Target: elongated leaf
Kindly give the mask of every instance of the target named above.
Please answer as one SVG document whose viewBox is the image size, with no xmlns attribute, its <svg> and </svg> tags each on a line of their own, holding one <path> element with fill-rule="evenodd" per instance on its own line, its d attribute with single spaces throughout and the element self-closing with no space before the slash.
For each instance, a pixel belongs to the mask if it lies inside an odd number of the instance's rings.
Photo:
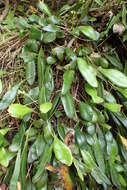
<svg viewBox="0 0 127 190">
<path fill-rule="evenodd" d="M 53 145 L 53 149 L 54 149 L 55 156 L 57 159 L 58 160 L 62 162 L 62 163 L 68 165 L 66 166 L 70 166 L 72 163 L 72 158 L 73 160 L 72 155 L 70 149 L 68 148 L 66 144 L 65 144 L 60 140 L 56 137 L 55 137 Z"/>
<path fill-rule="evenodd" d="M 64 73 L 63 80 L 64 80 L 63 83 L 62 90 L 62 94 L 65 95 L 70 89 L 72 83 L 74 79 L 74 71 L 72 70 L 68 70 Z"/>
<path fill-rule="evenodd" d="M 53 92 L 54 88 L 54 83 L 53 74 L 52 70 L 50 66 L 48 66 L 47 68 L 46 66 L 44 81 L 45 79 L 45 84 L 46 94 L 46 98 L 49 102 L 50 100 L 50 98 Z"/>
<path fill-rule="evenodd" d="M 127 77 L 121 72 L 117 70 L 113 69 L 105 69 L 99 68 L 99 71 L 107 78 L 114 84 L 119 87 L 127 88 Z"/>
<path fill-rule="evenodd" d="M 61 97 L 64 109 L 66 114 L 68 118 L 73 118 L 75 115 L 75 108 L 73 99 L 72 95 L 68 92 L 66 95 Z"/>
<path fill-rule="evenodd" d="M 41 1 L 39 1 L 39 4 L 38 2 L 37 6 L 39 9 L 41 11 L 49 16 L 51 16 L 51 11 L 49 9 L 48 5 Z"/>
<path fill-rule="evenodd" d="M 41 89 L 44 82 L 44 78 L 45 64 L 45 59 L 43 49 L 41 48 L 39 52 L 38 59 L 38 77 L 39 89 Z"/>
<path fill-rule="evenodd" d="M 90 26 L 79 26 L 78 28 L 80 32 L 81 32 L 87 37 L 93 40 L 98 40 L 99 38 L 99 33 L 96 31 Z"/>
<path fill-rule="evenodd" d="M 17 184 L 20 172 L 20 168 L 21 158 L 21 149 L 19 149 L 17 156 L 16 163 L 15 161 L 15 166 L 12 177 L 10 183 L 10 188 L 9 186 L 10 190 L 17 190 Z"/>
<path fill-rule="evenodd" d="M 2 92 L 2 82 L 0 78 L 0 95 Z"/>
<path fill-rule="evenodd" d="M 104 107 L 113 112 L 117 112 L 115 113 L 120 112 L 122 105 L 114 103 L 106 103 L 105 102 Z"/>
<path fill-rule="evenodd" d="M 33 60 L 32 62 L 28 62 L 26 66 L 26 78 L 29 85 L 33 85 L 33 84 L 35 80 L 36 73 L 35 68 L 35 63 Z"/>
<path fill-rule="evenodd" d="M 44 140 L 44 136 L 42 135 L 38 135 L 37 139 L 36 140 L 32 145 L 29 150 L 28 157 L 28 163 L 31 163 L 41 156 L 42 153 L 44 152 L 45 146 L 46 145 Z"/>
<path fill-rule="evenodd" d="M 11 116 L 17 118 L 21 119 L 26 115 L 33 112 L 34 111 L 30 108 L 24 105 L 18 104 L 11 104 L 9 107 L 8 111 Z"/>
<path fill-rule="evenodd" d="M 35 183 L 40 179 L 40 177 L 42 174 L 45 168 L 46 163 L 50 161 L 52 152 L 52 147 L 53 149 L 52 144 L 50 147 L 48 144 L 45 146 L 45 150 L 40 160 L 40 165 L 39 163 L 38 169 L 35 175 L 32 180 L 34 184 Z"/>
<path fill-rule="evenodd" d="M 105 167 L 104 158 L 103 149 L 101 147 L 101 145 L 100 145 L 98 140 L 96 136 L 94 138 L 94 146 L 93 144 L 94 153 L 96 160 L 102 172 L 105 173 Z"/>
<path fill-rule="evenodd" d="M 78 66 L 78 68 L 84 79 L 93 87 L 97 87 L 98 85 L 96 77 L 96 70 L 89 64 L 88 64 L 86 60 L 82 58 L 78 58 L 77 60 Z"/>
<path fill-rule="evenodd" d="M 18 90 L 20 86 L 20 84 L 15 85 L 11 90 L 10 90 L 5 94 L 0 102 L 0 110 L 4 110 L 12 103 L 16 96 Z"/>
<path fill-rule="evenodd" d="M 20 125 L 18 133 L 15 134 L 17 135 L 15 135 L 9 148 L 9 150 L 13 152 L 17 152 L 19 150 L 20 146 L 20 145 L 22 142 L 25 132 L 25 124 L 24 123 L 20 123 L 22 124 Z"/>
<path fill-rule="evenodd" d="M 83 179 L 83 174 L 81 170 L 80 171 L 79 161 L 75 159 L 73 159 L 74 165 L 76 168 L 78 175 L 83 182 L 84 177 Z"/>
<path fill-rule="evenodd" d="M 27 135 L 26 140 L 23 150 L 21 157 L 21 170 L 20 168 L 21 172 L 20 171 L 21 175 L 21 178 L 22 190 L 25 190 L 26 182 L 26 178 L 27 172 L 26 171 L 27 167 L 26 169 L 27 163 L 27 156 L 28 142 L 28 137 Z"/>
</svg>

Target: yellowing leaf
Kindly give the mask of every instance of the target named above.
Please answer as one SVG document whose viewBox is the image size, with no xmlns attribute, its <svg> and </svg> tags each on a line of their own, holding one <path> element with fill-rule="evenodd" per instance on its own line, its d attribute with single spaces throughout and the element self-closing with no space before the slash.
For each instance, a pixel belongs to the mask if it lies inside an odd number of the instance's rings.
<svg viewBox="0 0 127 190">
<path fill-rule="evenodd" d="M 72 190 L 73 188 L 73 184 L 69 174 L 69 170 L 67 166 L 63 165 L 62 165 L 60 169 L 60 173 L 62 178 L 64 182 L 64 186 L 65 190 Z"/>
<path fill-rule="evenodd" d="M 120 135 L 120 138 L 122 142 L 126 148 L 127 150 L 127 139 L 125 138 Z"/>
</svg>

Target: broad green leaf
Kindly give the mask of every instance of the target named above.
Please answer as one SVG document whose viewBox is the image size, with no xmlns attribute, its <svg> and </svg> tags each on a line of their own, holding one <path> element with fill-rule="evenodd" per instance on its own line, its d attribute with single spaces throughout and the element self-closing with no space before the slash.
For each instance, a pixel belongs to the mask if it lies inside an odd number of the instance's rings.
<svg viewBox="0 0 127 190">
<path fill-rule="evenodd" d="M 45 59 L 44 52 L 42 48 L 41 47 L 39 52 L 38 59 L 38 64 L 37 62 L 38 66 L 38 77 L 39 89 L 41 89 L 44 82 L 44 78 L 45 66 Z"/>
<path fill-rule="evenodd" d="M 96 77 L 96 71 L 86 60 L 82 58 L 78 58 L 77 60 L 78 66 L 78 68 L 83 77 L 91 86 L 96 88 L 98 85 L 98 83 Z"/>
<path fill-rule="evenodd" d="M 28 114 L 33 112 L 33 109 L 30 108 L 24 105 L 20 104 L 11 104 L 9 107 L 8 111 L 11 116 L 16 118 L 23 119 L 24 116 Z"/>
<path fill-rule="evenodd" d="M 35 63 L 33 60 L 32 62 L 28 62 L 26 66 L 26 78 L 29 85 L 33 85 L 33 84 L 35 80 L 36 72 L 35 67 Z"/>
<path fill-rule="evenodd" d="M 47 32 L 43 34 L 43 42 L 47 44 L 48 43 L 50 43 L 56 40 L 56 33 Z"/>
<path fill-rule="evenodd" d="M 52 153 L 52 147 L 53 149 L 52 145 L 50 146 L 47 144 L 46 144 L 44 153 L 42 155 L 40 161 L 40 163 L 38 167 L 37 171 L 33 177 L 32 181 L 34 182 L 32 183 L 35 183 L 39 180 L 45 169 L 46 162 L 47 163 L 50 161 Z"/>
<path fill-rule="evenodd" d="M 35 40 L 29 39 L 31 40 L 28 40 L 24 48 L 24 52 L 33 52 L 37 53 L 38 51 L 38 45 L 36 40 Z"/>
<path fill-rule="evenodd" d="M 105 102 L 104 107 L 113 112 L 120 112 L 121 110 L 122 105 L 115 103 L 106 103 Z"/>
<path fill-rule="evenodd" d="M 2 92 L 2 82 L 0 78 L 0 95 Z"/>
<path fill-rule="evenodd" d="M 70 90 L 72 83 L 74 79 L 74 71 L 72 70 L 69 70 L 65 71 L 65 72 L 63 76 L 63 81 L 64 79 L 62 89 L 62 94 L 64 95 Z"/>
<path fill-rule="evenodd" d="M 119 87 L 127 88 L 127 77 L 121 72 L 117 70 L 113 69 L 105 69 L 99 68 L 99 71 L 107 78 L 115 85 Z"/>
<path fill-rule="evenodd" d="M 71 150 L 70 151 L 69 147 L 56 137 L 55 137 L 53 145 L 53 149 L 55 154 L 56 159 L 63 163 L 64 164 L 68 165 L 66 166 L 71 166 L 72 162 L 72 158 L 73 160 Z"/>
<path fill-rule="evenodd" d="M 65 134 L 64 127 L 61 123 L 59 118 L 58 117 L 57 127 L 57 131 L 59 135 L 59 136 L 62 140 L 63 142 L 65 138 Z"/>
<path fill-rule="evenodd" d="M 11 90 L 10 90 L 5 94 L 0 102 L 0 110 L 4 110 L 13 102 L 15 98 L 17 93 L 20 86 L 20 84 L 15 85 Z"/>
<path fill-rule="evenodd" d="M 95 41 L 99 39 L 99 35 L 100 36 L 98 32 L 94 30 L 91 26 L 80 26 L 79 25 L 78 30 L 82 33 L 87 37 L 90 39 L 95 40 Z"/>
<path fill-rule="evenodd" d="M 106 59 L 113 65 L 116 69 L 121 70 L 123 69 L 123 66 L 117 54 L 115 53 L 111 54 L 105 54 Z"/>
<path fill-rule="evenodd" d="M 41 17 L 37 16 L 39 15 L 33 14 L 31 15 L 30 15 L 28 19 L 29 19 L 30 22 L 35 23 L 33 22 L 38 23 L 39 22 L 39 18 Z"/>
<path fill-rule="evenodd" d="M 79 111 L 82 119 L 88 121 L 92 121 L 93 115 L 93 110 L 91 106 L 90 105 L 83 102 L 80 102 L 79 105 Z"/>
<path fill-rule="evenodd" d="M 76 138 L 76 141 L 80 149 L 83 149 L 86 145 L 86 138 L 84 134 L 82 134 L 84 133 L 79 130 L 77 130 L 75 134 Z"/>
<path fill-rule="evenodd" d="M 93 102 L 98 104 L 103 102 L 104 100 L 100 97 L 97 95 L 97 89 L 94 88 L 87 84 L 85 86 L 85 90 L 92 98 Z"/>
<path fill-rule="evenodd" d="M 37 54 L 33 52 L 28 51 L 24 51 L 24 48 L 22 51 L 21 57 L 24 61 L 26 63 L 30 62 L 34 62 L 36 58 Z"/>
<path fill-rule="evenodd" d="M 52 103 L 51 102 L 47 102 L 45 103 L 40 105 L 40 109 L 41 113 L 48 113 L 51 109 L 52 107 Z"/>
<path fill-rule="evenodd" d="M 43 30 L 47 32 L 50 32 L 53 33 L 51 32 L 55 33 L 60 30 L 56 25 L 50 24 L 48 25 L 43 27 Z"/>
<path fill-rule="evenodd" d="M 38 9 L 42 12 L 49 16 L 51 16 L 52 15 L 50 10 L 48 6 L 48 5 L 41 1 L 39 1 L 39 3 L 37 5 Z"/>
<path fill-rule="evenodd" d="M 67 94 L 61 97 L 63 106 L 66 114 L 68 118 L 74 118 L 75 114 L 75 108 L 74 101 L 72 95 L 68 92 Z"/>
<path fill-rule="evenodd" d="M 4 136 L 12 129 L 8 128 L 2 128 L 4 129 L 0 129 L 0 134 L 2 134 Z"/>
<path fill-rule="evenodd" d="M 10 179 L 10 184 L 9 189 L 12 190 L 17 190 L 17 184 L 20 172 L 20 168 L 21 158 L 21 149 L 19 149 L 16 160 L 14 169 L 11 180 Z"/>
<path fill-rule="evenodd" d="M 40 41 L 41 40 L 42 32 L 40 29 L 34 26 L 32 26 L 30 30 L 30 38 L 35 40 L 39 40 Z"/>
</svg>

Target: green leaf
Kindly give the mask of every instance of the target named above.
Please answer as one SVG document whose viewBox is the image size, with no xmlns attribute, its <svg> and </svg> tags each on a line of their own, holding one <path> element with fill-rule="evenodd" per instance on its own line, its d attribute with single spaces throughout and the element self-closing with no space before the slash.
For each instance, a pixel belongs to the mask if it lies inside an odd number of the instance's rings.
<svg viewBox="0 0 127 190">
<path fill-rule="evenodd" d="M 29 39 L 26 44 L 24 48 L 24 52 L 28 52 L 28 51 L 37 53 L 38 51 L 38 45 L 36 40 Z"/>
<path fill-rule="evenodd" d="M 7 150 L 3 147 L 1 147 L 0 150 L 0 165 L 5 166 L 3 167 L 7 167 L 9 163 L 8 154 Z"/>
<path fill-rule="evenodd" d="M 23 121 L 19 127 L 19 130 L 14 137 L 11 144 L 9 148 L 9 150 L 13 152 L 17 152 L 19 150 L 20 146 L 20 145 L 22 142 L 25 132 L 25 123 L 24 125 Z"/>
<path fill-rule="evenodd" d="M 83 181 L 84 179 L 82 171 L 80 169 L 80 164 L 78 160 L 74 159 L 73 158 L 73 162 L 78 174 L 79 178 Z"/>
<path fill-rule="evenodd" d="M 75 114 L 75 108 L 74 101 L 72 95 L 68 92 L 67 94 L 61 97 L 63 106 L 66 114 L 68 118 L 74 118 Z"/>
<path fill-rule="evenodd" d="M 56 63 L 56 59 L 54 57 L 50 56 L 47 58 L 47 62 L 50 66 L 51 65 Z"/>
<path fill-rule="evenodd" d="M 43 42 L 47 44 L 48 43 L 50 43 L 56 40 L 56 33 L 53 33 L 47 32 L 43 34 Z"/>
<path fill-rule="evenodd" d="M 63 76 L 63 81 L 64 79 L 62 89 L 62 94 L 64 95 L 70 90 L 72 83 L 74 79 L 74 71 L 72 70 L 69 70 L 65 71 L 65 72 Z"/>
<path fill-rule="evenodd" d="M 94 141 L 93 148 L 95 157 L 100 169 L 101 169 L 102 172 L 105 173 L 105 167 L 104 158 L 103 149 L 101 147 L 101 145 L 100 145 L 96 135 L 94 137 Z"/>
<path fill-rule="evenodd" d="M 54 85 L 53 72 L 50 66 L 47 66 L 45 72 L 45 79 L 44 77 L 45 82 L 46 96 L 47 101 L 50 101 L 50 98 L 52 94 L 54 89 Z"/>
<path fill-rule="evenodd" d="M 79 105 L 79 111 L 82 119 L 88 121 L 92 121 L 93 115 L 93 110 L 91 106 L 90 105 L 83 102 L 80 102 Z"/>
<path fill-rule="evenodd" d="M 104 100 L 100 97 L 97 95 L 97 89 L 94 88 L 87 84 L 85 86 L 85 90 L 92 98 L 93 102 L 98 104 L 103 102 Z"/>
<path fill-rule="evenodd" d="M 41 89 L 44 82 L 44 78 L 45 66 L 45 59 L 44 52 L 42 48 L 41 47 L 39 52 L 38 59 L 38 64 L 37 62 L 38 66 L 38 77 L 39 89 Z"/>
<path fill-rule="evenodd" d="M 60 140 L 56 137 L 55 137 L 53 145 L 53 149 L 55 154 L 56 159 L 58 160 L 64 164 L 68 165 L 66 166 L 71 166 L 72 162 L 72 158 L 73 160 L 71 150 L 68 148 L 66 144 L 65 144 Z"/>
<path fill-rule="evenodd" d="M 51 109 L 52 107 L 52 103 L 51 102 L 47 102 L 45 103 L 40 105 L 40 109 L 41 113 L 48 113 Z"/>
<path fill-rule="evenodd" d="M 28 62 L 26 66 L 26 78 L 29 85 L 33 85 L 33 84 L 35 80 L 36 72 L 35 67 L 35 63 L 33 60 L 32 62 Z"/>
<path fill-rule="evenodd" d="M 0 78 L 0 95 L 2 92 L 2 82 Z"/>
<path fill-rule="evenodd" d="M 126 4 L 124 2 L 122 5 L 122 22 L 125 27 L 126 25 L 126 21 L 127 21 L 126 17 L 127 15 L 127 11 Z"/>
<path fill-rule="evenodd" d="M 81 58 L 78 58 L 77 61 L 78 64 L 78 68 L 83 77 L 91 86 L 96 88 L 98 85 L 98 83 L 96 77 L 96 70 L 89 64 L 88 63 L 85 59 Z"/>
<path fill-rule="evenodd" d="M 10 188 L 9 186 L 10 190 L 17 190 L 17 184 L 20 172 L 20 168 L 21 158 L 21 149 L 19 149 L 16 160 L 15 165 L 15 166 L 12 177 L 10 181 Z"/>
<path fill-rule="evenodd" d="M 37 100 L 39 95 L 39 87 L 34 87 L 36 88 L 31 89 L 28 94 L 24 94 L 26 95 L 26 98 L 24 100 L 24 104 L 29 104 Z"/>
<path fill-rule="evenodd" d="M 95 162 L 93 158 L 89 152 L 84 149 L 82 151 L 81 149 L 81 154 L 84 162 L 90 170 L 93 170 L 97 167 Z"/>
<path fill-rule="evenodd" d="M 98 32 L 94 30 L 91 26 L 80 26 L 79 25 L 78 30 L 82 33 L 87 37 L 90 39 L 95 40 L 95 41 L 99 39 L 99 35 L 100 36 Z"/>
<path fill-rule="evenodd" d="M 13 102 L 15 98 L 17 93 L 20 86 L 20 84 L 15 85 L 11 90 L 10 90 L 5 94 L 0 102 L 0 110 L 4 110 Z"/>
<path fill-rule="evenodd" d="M 121 72 L 117 70 L 113 69 L 102 69 L 100 66 L 99 71 L 107 78 L 114 84 L 119 87 L 127 88 L 127 77 Z"/>
<path fill-rule="evenodd" d="M 45 167 L 46 163 L 48 163 L 50 161 L 52 153 L 52 147 L 53 149 L 52 145 L 50 146 L 47 144 L 46 144 L 44 153 L 43 154 L 41 157 L 39 167 L 38 165 L 38 169 L 35 175 L 32 180 L 33 182 L 34 183 L 35 183 L 39 180 L 41 175 L 43 174 Z"/>
<path fill-rule="evenodd" d="M 113 112 L 117 112 L 116 113 L 121 111 L 121 109 L 122 105 L 114 103 L 106 103 L 105 102 L 104 107 Z"/>
<path fill-rule="evenodd" d="M 48 5 L 41 1 L 39 1 L 39 3 L 37 5 L 38 9 L 42 12 L 49 16 L 51 16 L 52 15 L 50 10 L 49 9 Z"/>
<path fill-rule="evenodd" d="M 31 163 L 39 158 L 44 151 L 45 149 L 46 144 L 45 143 L 43 135 L 38 135 L 37 139 L 36 140 L 32 145 L 29 150 L 28 157 L 28 163 Z"/>
<path fill-rule="evenodd" d="M 43 30 L 47 32 L 55 33 L 60 30 L 56 25 L 50 24 L 48 25 L 43 27 Z"/>
<path fill-rule="evenodd" d="M 126 99 L 127 97 L 127 87 L 126 89 L 118 88 L 117 89 Z"/>
<path fill-rule="evenodd" d="M 33 112 L 33 109 L 30 108 L 24 105 L 20 104 L 11 104 L 9 107 L 8 111 L 11 116 L 16 118 L 23 119 L 24 116 L 28 114 Z"/>
<path fill-rule="evenodd" d="M 30 30 L 30 38 L 35 40 L 39 40 L 40 41 L 41 40 L 42 32 L 40 29 L 34 26 L 32 26 Z"/>
<path fill-rule="evenodd" d="M 53 49 L 52 48 L 52 53 L 55 57 L 56 55 L 58 59 L 62 62 L 64 59 L 64 48 L 62 47 L 57 47 Z"/>
<path fill-rule="evenodd" d="M 21 178 L 22 190 L 25 190 L 26 180 L 27 170 L 26 166 L 27 168 L 27 156 L 28 142 L 28 134 L 29 134 L 28 132 L 25 143 L 21 157 L 21 166 L 20 170 L 22 170 L 20 172 L 21 176 L 20 174 Z"/>
</svg>

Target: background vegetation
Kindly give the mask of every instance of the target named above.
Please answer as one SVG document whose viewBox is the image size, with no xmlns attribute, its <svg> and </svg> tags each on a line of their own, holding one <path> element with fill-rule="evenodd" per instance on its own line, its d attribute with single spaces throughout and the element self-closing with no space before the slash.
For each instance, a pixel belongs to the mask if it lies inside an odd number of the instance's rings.
<svg viewBox="0 0 127 190">
<path fill-rule="evenodd" d="M 70 190 L 74 189 L 81 190 L 97 190 L 101 189 L 110 190 L 116 189 L 121 190 L 127 189 L 127 109 L 127 2 L 120 0 L 91 0 L 47 1 L 6 1 L 0 2 L 0 9 L 1 13 L 0 20 L 0 102 L 0 186 L 2 190 L 10 189 L 8 190 Z"/>
</svg>

